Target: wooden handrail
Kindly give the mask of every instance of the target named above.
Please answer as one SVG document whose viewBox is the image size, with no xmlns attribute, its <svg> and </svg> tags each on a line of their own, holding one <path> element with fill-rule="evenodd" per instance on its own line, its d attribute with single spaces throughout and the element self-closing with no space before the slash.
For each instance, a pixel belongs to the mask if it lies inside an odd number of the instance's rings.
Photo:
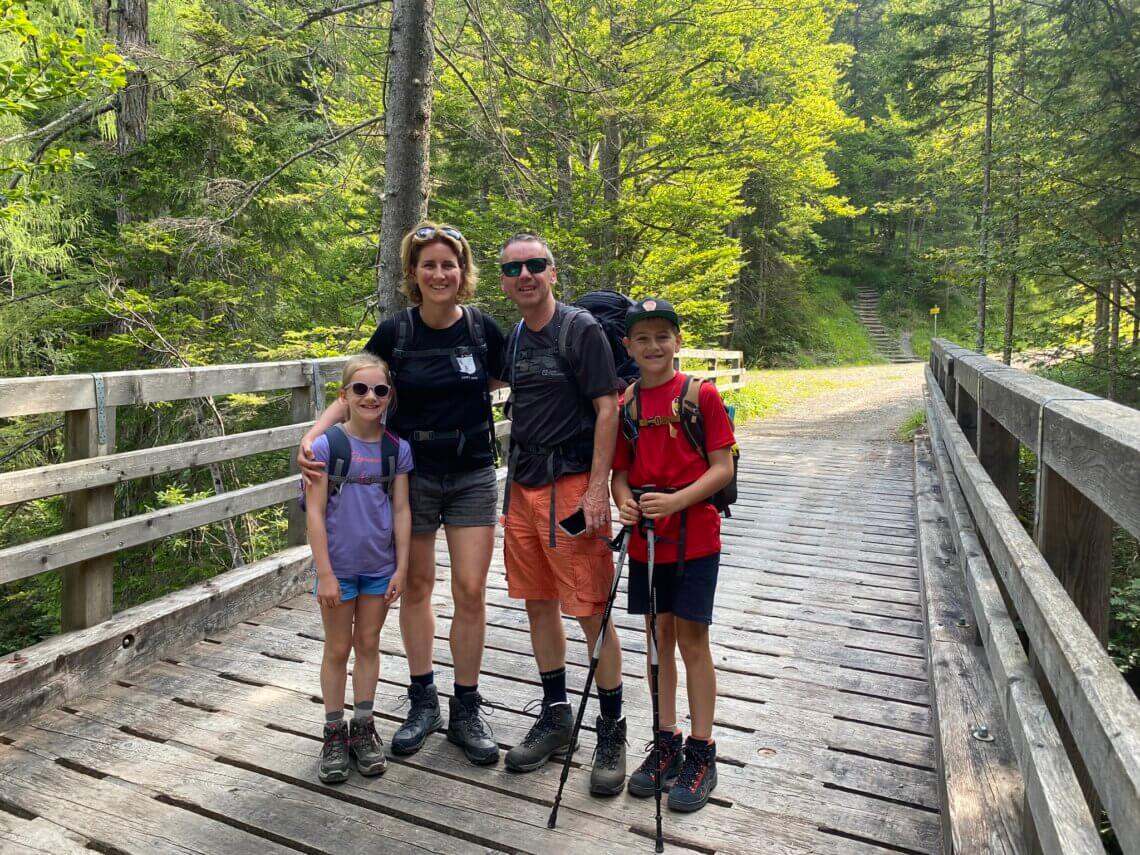
<svg viewBox="0 0 1140 855">
<path fill-rule="evenodd" d="M 1140 841 L 1140 705 L 1105 651 L 1112 520 L 1134 532 L 1140 492 L 1140 413 L 1025 373 L 939 339 L 934 341 L 927 373 L 928 415 L 933 440 L 948 464 L 949 494 L 960 490 L 969 514 L 958 525 L 972 525 L 978 538 L 992 562 L 1027 636 L 1029 651 L 1056 701 L 1075 748 L 1120 840 Z M 1029 536 L 1017 518 L 1018 448 L 1023 443 L 1038 453 L 1034 537 Z M 1017 722 L 1042 714 L 1042 710 L 1006 709 L 1012 731 L 1020 733 L 1022 767 L 1048 759 Z M 1053 790 L 1034 794 L 1038 813 L 1065 796 Z M 1041 769 L 1027 769 L 1026 777 L 1040 783 Z M 980 626 L 985 619 L 979 601 L 973 605 Z M 992 664 L 997 653 L 987 650 Z"/>
<path fill-rule="evenodd" d="M 968 395 L 969 405 L 984 412 L 1020 443 L 1034 452 L 1043 462 L 1134 536 L 1140 537 L 1140 415 L 1139 411 L 1019 370 L 942 339 L 932 341 L 931 368 L 949 404 L 955 395 Z M 966 433 L 972 447 L 978 448 L 977 431 L 985 432 L 985 425 L 976 419 Z"/>
<path fill-rule="evenodd" d="M 66 412 L 68 462 L 0 474 L 0 507 L 56 495 L 67 496 L 66 533 L 0 549 L 0 584 L 59 569 L 64 570 L 64 630 L 79 629 L 109 619 L 115 551 L 288 501 L 297 494 L 295 477 L 252 485 L 216 496 L 120 520 L 113 518 L 113 488 L 126 481 L 293 447 L 325 405 L 327 383 L 337 382 L 348 356 L 321 359 L 22 378 L 0 378 L 0 419 L 59 412 Z M 199 439 L 157 448 L 117 452 L 114 430 L 116 408 L 199 397 L 282 390 L 291 392 L 290 424 L 232 435 Z M 744 386 L 743 354 L 738 351 L 682 350 L 679 357 L 704 359 L 710 367 L 689 373 L 714 380 L 722 390 Z M 290 504 L 288 544 L 305 543 L 304 516 Z M 503 419 L 494 425 L 500 441 L 509 436 L 510 422 Z M 503 404 L 509 391 L 502 389 L 492 394 L 493 403 Z"/>
<path fill-rule="evenodd" d="M 96 377 L 103 384 L 102 403 L 107 407 L 185 400 L 189 398 L 289 389 L 309 386 L 314 365 L 325 383 L 336 382 L 348 357 L 328 357 L 318 359 L 281 362 L 249 363 L 181 368 L 132 370 L 97 374 L 78 374 L 17 378 L 0 378 L 0 419 L 48 413 L 96 409 L 98 404 Z M 743 352 L 700 349 L 681 349 L 679 359 L 697 358 L 731 363 L 737 380 L 721 388 L 739 388 L 744 382 Z M 493 398 L 497 404 L 505 400 L 506 390 L 499 390 Z M 716 371 L 691 370 L 695 377 Z"/>
</svg>

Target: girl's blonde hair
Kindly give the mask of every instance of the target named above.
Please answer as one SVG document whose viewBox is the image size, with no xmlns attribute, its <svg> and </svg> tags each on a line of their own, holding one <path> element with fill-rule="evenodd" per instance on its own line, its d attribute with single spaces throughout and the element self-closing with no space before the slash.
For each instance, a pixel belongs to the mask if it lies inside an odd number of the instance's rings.
<svg viewBox="0 0 1140 855">
<path fill-rule="evenodd" d="M 478 267 L 472 256 L 470 246 L 465 237 L 452 226 L 424 220 L 411 229 L 404 237 L 401 244 L 401 261 L 403 273 L 402 290 L 412 303 L 418 305 L 422 303 L 422 295 L 415 277 L 415 271 L 422 248 L 437 243 L 447 246 L 456 254 L 462 274 L 456 298 L 459 303 L 467 302 L 475 296 L 478 279 Z M 417 232 L 431 232 L 421 237 Z"/>
<path fill-rule="evenodd" d="M 389 367 L 383 359 L 371 353 L 363 352 L 348 359 L 343 369 L 341 386 L 346 387 L 350 384 L 355 373 L 365 368 L 378 368 L 383 371 L 387 382 L 391 385 L 391 375 Z"/>
</svg>

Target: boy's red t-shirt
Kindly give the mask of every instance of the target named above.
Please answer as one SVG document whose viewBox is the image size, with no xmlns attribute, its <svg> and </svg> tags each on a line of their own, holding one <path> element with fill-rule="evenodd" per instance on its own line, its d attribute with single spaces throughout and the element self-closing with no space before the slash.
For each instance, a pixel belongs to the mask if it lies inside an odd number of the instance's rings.
<svg viewBox="0 0 1140 855">
<path fill-rule="evenodd" d="M 615 471 L 629 470 L 629 486 L 637 488 L 649 485 L 680 488 L 691 484 L 707 471 L 708 467 L 703 457 L 689 443 L 678 424 L 639 427 L 636 459 L 632 459 L 632 448 L 620 429 L 612 465 Z M 720 515 L 709 500 L 688 507 L 685 560 L 708 556 L 720 551 Z M 712 382 L 702 383 L 698 400 L 706 437 L 706 447 L 709 452 L 732 446 L 735 442 L 733 430 L 718 391 Z M 672 415 L 686 375 L 679 372 L 670 381 L 657 387 L 641 389 L 641 419 Z M 676 563 L 681 516 L 679 512 L 656 521 L 655 563 Z M 640 561 L 648 561 L 647 540 L 638 529 L 630 540 L 629 555 Z"/>
</svg>

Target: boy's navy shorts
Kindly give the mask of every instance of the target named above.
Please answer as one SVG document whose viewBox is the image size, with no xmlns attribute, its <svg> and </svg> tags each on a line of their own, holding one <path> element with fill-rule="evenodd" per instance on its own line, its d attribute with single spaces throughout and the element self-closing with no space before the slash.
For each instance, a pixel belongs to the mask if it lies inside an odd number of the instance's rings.
<svg viewBox="0 0 1140 855">
<path fill-rule="evenodd" d="M 654 564 L 654 586 L 656 590 L 656 613 L 671 613 L 676 617 L 704 624 L 711 624 L 715 591 L 719 568 L 719 552 L 699 558 L 689 558 L 685 559 L 683 575 L 678 579 L 676 563 Z M 648 563 L 631 558 L 628 591 L 628 613 L 633 614 L 649 614 Z"/>
</svg>

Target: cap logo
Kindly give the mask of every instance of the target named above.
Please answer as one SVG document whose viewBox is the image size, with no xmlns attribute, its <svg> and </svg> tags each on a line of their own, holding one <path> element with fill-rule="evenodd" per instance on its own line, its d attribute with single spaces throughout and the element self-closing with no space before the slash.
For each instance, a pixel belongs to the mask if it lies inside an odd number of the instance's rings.
<svg viewBox="0 0 1140 855">
<path fill-rule="evenodd" d="M 653 311 L 657 308 L 657 304 L 655 300 L 650 299 L 643 302 L 642 306 L 645 311 Z"/>
</svg>

